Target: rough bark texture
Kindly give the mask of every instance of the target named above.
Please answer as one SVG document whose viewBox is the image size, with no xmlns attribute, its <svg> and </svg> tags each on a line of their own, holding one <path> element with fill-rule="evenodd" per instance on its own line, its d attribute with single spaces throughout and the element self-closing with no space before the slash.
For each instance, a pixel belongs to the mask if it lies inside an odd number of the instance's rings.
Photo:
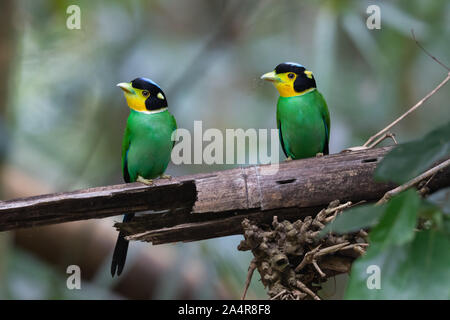
<svg viewBox="0 0 450 320">
<path fill-rule="evenodd" d="M 128 239 L 146 241 L 156 244 L 184 241 L 192 241 L 243 233 L 241 222 L 246 218 L 257 224 L 271 224 L 273 216 L 277 215 L 280 220 L 293 220 L 315 215 L 332 201 L 338 199 L 342 202 L 350 201 L 354 203 L 362 200 L 375 201 L 382 197 L 384 193 L 394 188 L 394 184 L 373 181 L 373 172 L 377 164 L 391 148 L 381 148 L 287 162 L 280 164 L 278 172 L 272 175 L 264 175 L 270 168 L 266 166 L 250 167 L 220 172 L 195 179 L 198 197 L 192 212 L 183 211 L 158 213 L 136 217 L 133 221 L 126 223 L 117 223 L 115 227 L 126 231 Z M 447 169 L 430 182 L 429 188 L 435 190 L 450 183 L 450 170 Z"/>
<path fill-rule="evenodd" d="M 181 208 L 191 209 L 196 199 L 195 183 L 188 181 L 168 183 L 162 180 L 158 185 L 150 187 L 137 183 L 88 189 L 66 193 L 53 194 L 6 201 L 0 201 L 0 231 L 49 224 L 119 215 L 124 213 L 151 210 L 177 210 Z"/>
<path fill-rule="evenodd" d="M 379 183 L 373 180 L 373 172 L 377 164 L 390 149 L 386 147 L 281 163 L 276 173 L 273 166 L 254 166 L 211 173 L 180 177 L 169 180 L 159 180 L 152 186 L 147 186 L 137 183 L 96 188 L 78 191 L 0 202 L 0 231 L 31 226 L 118 215 L 124 213 L 139 212 L 151 210 L 156 212 L 135 217 L 131 222 L 115 224 L 118 229 L 123 229 L 131 240 L 151 241 L 155 244 L 180 241 L 191 241 L 242 233 L 241 221 L 245 218 L 261 223 L 271 223 L 275 214 L 281 219 L 296 219 L 315 214 L 334 200 L 357 202 L 361 200 L 372 201 L 378 199 L 395 185 L 387 183 Z M 432 180 L 429 185 L 432 191 L 450 184 L 450 170 L 446 169 Z"/>
</svg>

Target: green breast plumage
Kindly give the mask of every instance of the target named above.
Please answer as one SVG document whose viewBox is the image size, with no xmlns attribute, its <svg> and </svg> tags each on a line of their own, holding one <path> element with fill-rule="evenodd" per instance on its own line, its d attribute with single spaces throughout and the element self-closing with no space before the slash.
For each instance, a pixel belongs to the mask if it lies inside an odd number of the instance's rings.
<svg viewBox="0 0 450 320">
<path fill-rule="evenodd" d="M 163 174 L 166 169 L 169 162 L 173 145 L 171 138 L 173 132 L 177 127 L 175 119 L 167 110 L 161 112 L 149 114 L 132 110 L 127 121 L 127 125 L 123 141 L 122 152 L 122 165 L 124 178 L 126 182 L 131 182 L 136 181 L 138 175 L 146 179 L 150 179 L 155 178 Z"/>
<path fill-rule="evenodd" d="M 277 126 L 279 130 L 280 140 L 283 150 L 287 157 L 294 159 L 312 157 L 319 153 L 328 154 L 328 145 L 330 130 L 330 119 L 328 109 L 325 100 L 316 89 L 303 95 L 291 97 L 280 97 L 277 106 Z"/>
</svg>

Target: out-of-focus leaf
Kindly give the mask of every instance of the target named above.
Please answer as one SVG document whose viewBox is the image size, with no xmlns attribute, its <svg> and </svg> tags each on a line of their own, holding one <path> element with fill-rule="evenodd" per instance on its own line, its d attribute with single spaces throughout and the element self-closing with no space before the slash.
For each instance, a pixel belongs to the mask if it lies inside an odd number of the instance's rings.
<svg viewBox="0 0 450 320">
<path fill-rule="evenodd" d="M 428 230 L 419 232 L 412 242 L 399 246 L 392 246 L 382 251 L 376 246 L 371 246 L 363 257 L 353 264 L 348 287 L 345 297 L 347 299 L 450 299 L 450 237 L 441 231 Z M 368 283 L 374 284 L 373 280 L 377 273 L 372 271 L 373 266 L 378 267 L 380 279 L 380 289 L 369 289 Z"/>
<path fill-rule="evenodd" d="M 444 216 L 443 219 L 443 228 L 442 228 L 445 233 L 449 236 L 450 236 L 450 217 L 446 216 Z"/>
<path fill-rule="evenodd" d="M 422 228 L 427 229 L 434 229 L 443 230 L 445 229 L 444 220 L 444 215 L 438 206 L 426 200 L 422 200 L 420 205 L 419 212 L 419 217 L 424 219 L 422 226 Z"/>
<path fill-rule="evenodd" d="M 324 236 L 326 233 L 331 232 L 342 234 L 352 232 L 375 225 L 383 214 L 386 208 L 386 205 L 379 206 L 369 205 L 360 206 L 348 209 L 338 216 L 337 216 L 335 220 L 327 225 L 321 232 L 319 236 Z"/>
<path fill-rule="evenodd" d="M 388 154 L 384 158 L 379 164 L 375 172 L 375 178 L 384 181 L 392 181 L 401 184 L 417 176 L 422 173 L 434 163 L 447 157 L 450 156 L 450 122 L 426 135 L 423 139 L 403 144 L 398 146 Z"/>
<path fill-rule="evenodd" d="M 436 192 L 430 195 L 427 199 L 429 201 L 440 208 L 445 214 L 450 214 L 450 187 L 443 189 Z"/>
<path fill-rule="evenodd" d="M 375 243 L 381 247 L 385 247 L 391 245 L 401 245 L 413 239 L 414 235 L 414 229 L 416 226 L 420 203 L 420 199 L 415 190 L 410 189 L 392 198 L 388 204 L 379 222 L 370 233 L 370 239 L 372 243 Z"/>
<path fill-rule="evenodd" d="M 323 236 L 329 232 L 333 232 L 339 234 L 354 232 L 364 228 L 372 227 L 378 223 L 374 230 L 374 236 L 382 238 L 388 237 L 387 242 L 400 241 L 400 237 L 411 237 L 407 235 L 415 227 L 420 200 L 413 190 L 409 190 L 394 197 L 386 204 L 378 206 L 374 205 L 365 205 L 356 207 L 345 211 L 323 229 L 319 236 Z M 394 228 L 394 230 L 389 229 Z"/>
</svg>

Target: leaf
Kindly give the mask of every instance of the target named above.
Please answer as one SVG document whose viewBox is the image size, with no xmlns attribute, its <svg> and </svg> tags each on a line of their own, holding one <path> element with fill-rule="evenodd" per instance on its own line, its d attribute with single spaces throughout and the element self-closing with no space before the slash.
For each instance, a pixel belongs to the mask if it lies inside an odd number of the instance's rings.
<svg viewBox="0 0 450 320">
<path fill-rule="evenodd" d="M 323 229 L 319 235 L 321 237 L 330 232 L 341 234 L 355 232 L 361 229 L 375 226 L 378 222 L 378 224 L 372 232 L 372 234 L 375 230 L 375 237 L 382 237 L 393 233 L 387 240 L 388 242 L 393 241 L 393 237 L 399 236 L 410 237 L 404 233 L 408 230 L 410 234 L 416 225 L 418 206 L 419 208 L 420 199 L 413 190 L 409 190 L 392 198 L 387 204 L 381 205 L 364 205 L 349 209 L 345 211 Z M 392 227 L 396 227 L 393 231 L 388 230 Z"/>
<path fill-rule="evenodd" d="M 413 241 L 399 246 L 392 246 L 382 251 L 376 246 L 370 246 L 365 255 L 353 264 L 349 282 L 345 297 L 347 299 L 450 299 L 450 237 L 443 232 L 432 230 L 418 232 Z M 371 266 L 377 266 L 380 271 L 381 289 L 369 289 L 367 284 L 374 275 L 367 270 Z"/>
<path fill-rule="evenodd" d="M 379 180 L 395 182 L 401 184 L 412 179 L 422 173 L 437 161 L 450 156 L 450 123 L 448 123 L 432 131 L 423 138 L 419 140 L 399 145 L 384 157 L 375 170 L 375 178 Z"/>
<path fill-rule="evenodd" d="M 444 216 L 443 219 L 443 223 L 442 228 L 447 235 L 450 236 L 450 217 L 446 216 Z"/>
<path fill-rule="evenodd" d="M 379 222 L 370 233 L 370 239 L 372 243 L 375 243 L 381 247 L 385 247 L 391 245 L 400 245 L 412 240 L 414 236 L 414 229 L 416 226 L 421 200 L 414 189 L 410 189 L 393 197 L 390 202 L 388 202 L 386 209 Z"/>
<path fill-rule="evenodd" d="M 442 189 L 430 195 L 427 199 L 430 202 L 437 206 L 441 209 L 443 213 L 448 214 L 446 215 L 450 214 L 450 187 L 446 187 L 448 188 Z"/>
<path fill-rule="evenodd" d="M 346 210 L 324 228 L 319 235 L 320 238 L 329 232 L 340 234 L 355 232 L 361 229 L 371 227 L 375 225 L 383 214 L 385 209 L 386 205 L 379 206 L 369 205 L 362 205 Z"/>
</svg>

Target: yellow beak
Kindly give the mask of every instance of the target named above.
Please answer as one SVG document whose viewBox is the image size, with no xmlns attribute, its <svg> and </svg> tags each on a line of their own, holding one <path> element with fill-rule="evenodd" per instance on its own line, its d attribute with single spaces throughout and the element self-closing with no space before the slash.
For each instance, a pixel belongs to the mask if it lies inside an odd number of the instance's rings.
<svg viewBox="0 0 450 320">
<path fill-rule="evenodd" d="M 273 72 L 269 72 L 261 76 L 261 79 L 264 80 L 272 82 L 278 82 L 282 80 L 276 75 L 275 71 L 271 71 Z"/>
<path fill-rule="evenodd" d="M 134 94 L 136 93 L 131 84 L 132 83 L 118 83 L 120 84 L 115 85 L 121 88 L 124 92 L 130 94 Z"/>
</svg>

